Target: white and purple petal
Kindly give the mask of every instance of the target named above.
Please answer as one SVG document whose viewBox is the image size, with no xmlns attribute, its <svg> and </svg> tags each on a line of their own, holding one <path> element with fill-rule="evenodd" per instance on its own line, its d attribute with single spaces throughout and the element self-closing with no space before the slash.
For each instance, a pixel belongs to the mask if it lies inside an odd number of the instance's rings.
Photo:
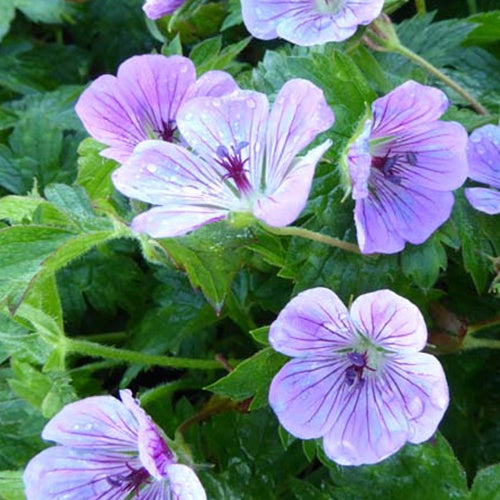
<svg viewBox="0 0 500 500">
<path fill-rule="evenodd" d="M 336 350 L 352 347 L 356 344 L 358 338 L 346 307 L 334 292 L 326 288 L 318 287 L 302 292 L 292 299 L 280 313 L 271 326 L 269 336 L 269 342 L 275 350 L 289 356 L 301 357 L 313 355 L 326 355 Z"/>
<path fill-rule="evenodd" d="M 427 330 L 424 319 L 420 311 L 413 303 L 389 290 L 380 290 L 362 295 L 355 299 L 351 306 L 350 312 L 352 320 L 360 332 L 376 345 L 392 351 L 402 352 L 400 351 L 417 352 L 424 348 L 427 341 Z"/>
<path fill-rule="evenodd" d="M 306 156 L 293 160 L 286 174 L 274 190 L 266 189 L 267 194 L 256 201 L 253 208 L 254 215 L 259 219 L 272 226 L 280 227 L 288 225 L 295 221 L 305 207 L 310 192 L 316 166 L 325 152 L 331 145 L 331 141 L 329 139 L 320 145 L 308 152 Z"/>
<path fill-rule="evenodd" d="M 399 404 L 408 421 L 408 441 L 417 444 L 427 440 L 434 434 L 449 404 L 449 393 L 445 375 L 442 366 L 435 357 L 424 353 L 408 353 L 387 357 L 383 376 L 388 390 L 392 391 L 395 397 L 391 402 L 392 406 Z"/>
<path fill-rule="evenodd" d="M 330 427 L 323 439 L 324 450 L 327 456 L 339 464 L 351 466 L 377 463 L 391 455 L 401 448 L 406 442 L 408 434 L 408 424 L 404 414 L 399 407 L 392 404 L 393 396 L 375 375 L 367 377 L 361 381 L 347 387 L 345 382 L 340 396 L 334 402 L 334 406 L 331 411 Z"/>
<path fill-rule="evenodd" d="M 495 215 L 500 213 L 500 191 L 492 188 L 482 188 L 479 187 L 475 188 L 469 188 L 465 189 L 465 196 L 473 207 L 477 210 L 490 215 Z"/>
<path fill-rule="evenodd" d="M 91 449 L 83 450 L 62 446 L 54 446 L 43 451 L 37 455 L 28 463 L 23 476 L 27 500 L 50 500 L 62 498 L 66 500 L 94 500 L 98 498 L 104 500 L 125 500 L 133 489 L 129 489 L 131 474 L 142 474 L 140 461 L 136 458 L 122 454 L 107 452 L 97 452 Z"/>
<path fill-rule="evenodd" d="M 387 181 L 381 173 L 372 169 L 370 182 L 373 186 L 370 193 L 367 197 L 356 201 L 355 210 L 355 220 L 358 243 L 363 253 L 394 253 L 403 249 L 406 241 L 416 244 L 423 243 L 431 234 L 449 218 L 454 202 L 454 198 L 451 192 L 434 191 L 410 184 L 405 179 L 400 183 Z"/>
<path fill-rule="evenodd" d="M 207 96 L 208 97 L 220 97 L 224 95 L 230 94 L 235 91 L 239 90 L 238 84 L 230 74 L 223 71 L 216 70 L 212 70 L 202 74 L 191 88 L 189 92 L 188 98 Z"/>
<path fill-rule="evenodd" d="M 500 125 L 495 125 L 489 124 L 475 130 L 470 136 L 468 145 L 469 177 L 473 180 L 487 184 L 492 187 L 500 189 Z"/>
<path fill-rule="evenodd" d="M 345 400 L 345 392 L 350 389 L 345 380 L 345 373 L 350 364 L 345 354 L 332 353 L 328 355 L 313 355 L 294 359 L 286 363 L 272 380 L 269 393 L 269 403 L 284 428 L 293 435 L 302 439 L 318 438 L 326 434 L 331 428 L 337 417 L 338 410 Z M 304 350 L 303 355 L 308 352 Z"/>
<path fill-rule="evenodd" d="M 263 94 L 251 91 L 235 91 L 229 95 L 221 97 L 205 97 L 193 98 L 186 102 L 179 113 L 177 120 L 180 132 L 190 146 L 220 173 L 221 177 L 228 173 L 219 164 L 222 149 L 232 155 L 236 151 L 240 151 L 242 161 L 246 166 L 247 173 L 250 183 L 254 189 L 261 189 L 265 137 L 269 108 L 267 97 Z"/>
<path fill-rule="evenodd" d="M 449 106 L 449 102 L 444 92 L 434 87 L 426 86 L 410 80 L 401 85 L 386 95 L 374 101 L 372 105 L 373 118 L 372 139 L 378 139 L 386 137 L 396 137 L 405 132 L 407 129 L 430 123 L 439 119 Z"/>
<path fill-rule="evenodd" d="M 380 14 L 383 4 L 383 0 L 345 0 L 341 1 L 323 0 L 302 0 L 290 1 L 268 0 L 242 0 L 242 14 L 244 23 L 251 34 L 258 38 L 267 40 L 278 36 L 299 45 L 308 46 L 333 41 L 342 41 L 353 35 L 359 25 L 368 24 Z"/>
<path fill-rule="evenodd" d="M 166 15 L 171 14 L 183 4 L 187 0 L 147 0 L 143 6 L 143 10 L 149 19 L 156 20 Z"/>
<path fill-rule="evenodd" d="M 322 90 L 307 80 L 299 79 L 291 79 L 283 86 L 277 95 L 268 119 L 266 139 L 266 176 L 265 180 L 266 191 L 272 192 L 279 186 L 290 169 L 291 164 L 296 155 L 313 141 L 318 134 L 330 128 L 334 122 L 334 115 L 331 109 L 327 104 Z"/>
<path fill-rule="evenodd" d="M 42 435 L 43 439 L 54 441 L 59 444 L 76 448 L 95 449 L 104 449 L 110 451 L 132 452 L 137 451 L 137 443 L 139 424 L 134 415 L 116 398 L 109 396 L 93 396 L 67 405 L 49 421 L 43 430 Z"/>
</svg>

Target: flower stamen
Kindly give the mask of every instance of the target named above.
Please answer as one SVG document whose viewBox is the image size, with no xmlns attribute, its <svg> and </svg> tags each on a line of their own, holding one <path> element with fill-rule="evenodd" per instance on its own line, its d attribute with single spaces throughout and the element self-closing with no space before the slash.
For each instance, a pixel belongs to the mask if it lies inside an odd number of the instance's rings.
<svg viewBox="0 0 500 500">
<path fill-rule="evenodd" d="M 231 146 L 231 152 L 223 145 L 218 146 L 216 152 L 219 159 L 214 159 L 218 164 L 225 169 L 227 173 L 222 178 L 222 180 L 232 179 L 236 185 L 237 189 L 243 194 L 248 194 L 253 191 L 247 176 L 248 172 L 244 165 L 248 162 L 248 158 L 242 159 L 241 151 L 248 146 L 248 142 L 240 142 L 235 147 Z"/>
</svg>

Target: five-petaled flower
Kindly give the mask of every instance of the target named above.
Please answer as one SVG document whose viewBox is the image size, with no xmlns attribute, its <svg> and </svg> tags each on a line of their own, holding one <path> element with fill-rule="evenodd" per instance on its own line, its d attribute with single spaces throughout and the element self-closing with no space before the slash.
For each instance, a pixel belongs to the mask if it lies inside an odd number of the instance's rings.
<svg viewBox="0 0 500 500">
<path fill-rule="evenodd" d="M 352 195 L 355 201 L 355 220 L 358 243 L 363 253 L 393 253 L 402 250 L 406 242 L 417 244 L 423 243 L 433 232 L 449 218 L 454 202 L 452 191 L 462 185 L 466 178 L 468 169 L 466 153 L 467 133 L 459 123 L 439 121 L 439 117 L 445 112 L 449 103 L 443 92 L 435 88 L 408 81 L 372 104 L 372 119 L 366 120 L 362 131 L 348 150 L 348 164 L 352 185 Z"/>
<path fill-rule="evenodd" d="M 143 6 L 143 10 L 149 19 L 156 20 L 166 15 L 172 14 L 174 11 L 184 4 L 186 0 L 147 0 Z"/>
<path fill-rule="evenodd" d="M 144 500 L 167 500 L 173 498 L 181 500 L 206 500 L 206 494 L 195 473 L 188 466 L 176 463 L 176 459 L 150 417 L 141 409 L 128 390 L 121 390 L 121 401 L 111 396 L 94 396 L 67 405 L 49 421 L 41 434 L 44 439 L 56 441 L 59 445 L 44 450 L 29 462 L 23 476 L 28 500 L 51 500 L 55 499 L 76 500 L 123 500 L 133 498 Z"/>
<path fill-rule="evenodd" d="M 269 396 L 270 404 L 284 428 L 293 435 L 302 439 L 322 438 L 327 457 L 342 465 L 356 465 L 376 463 L 393 454 L 407 442 L 420 443 L 429 439 L 434 433 L 448 405 L 448 390 L 443 368 L 434 356 L 418 352 L 426 345 L 427 333 L 423 317 L 417 307 L 407 300 L 388 290 L 382 290 L 360 296 L 353 303 L 349 312 L 336 294 L 325 288 L 314 288 L 301 293 L 284 308 L 271 326 L 269 340 L 274 349 L 295 359 L 286 363 L 272 381 Z"/>
<path fill-rule="evenodd" d="M 356 32 L 358 25 L 367 25 L 379 15 L 383 6 L 383 0 L 242 0 L 242 16 L 245 25 L 251 34 L 257 38 L 266 40 L 280 37 L 298 45 L 307 46 L 333 41 L 341 41 L 347 39 Z"/>
<path fill-rule="evenodd" d="M 305 206 L 317 163 L 331 143 L 328 139 L 302 157 L 295 156 L 321 132 L 329 128 L 335 119 L 326 102 L 322 90 L 307 80 L 295 79 L 287 82 L 277 95 L 270 113 L 268 99 L 264 94 L 252 91 L 237 91 L 222 97 L 200 97 L 191 99 L 183 105 L 176 118 L 180 133 L 192 151 L 180 145 L 157 141 L 148 141 L 137 147 L 133 156 L 112 174 L 113 184 L 125 195 L 157 206 L 136 217 L 132 223 L 133 230 L 157 237 L 170 237 L 182 235 L 203 225 L 224 219 L 231 213 L 240 212 L 251 213 L 257 218 L 272 226 L 284 226 L 294 221 Z"/>
<path fill-rule="evenodd" d="M 500 125 L 495 125 L 489 124 L 475 130 L 470 136 L 468 145 L 469 177 L 474 180 L 483 183 L 488 184 L 491 188 L 477 187 L 469 188 L 465 189 L 465 195 L 473 207 L 478 210 L 491 215 L 500 214 Z"/>
<path fill-rule="evenodd" d="M 176 119 L 179 108 L 186 101 L 195 96 L 220 96 L 232 92 L 239 87 L 229 74 L 221 71 L 208 71 L 197 80 L 194 64 L 187 58 L 180 56 L 142 55 L 132 57 L 121 64 L 116 77 L 111 75 L 100 76 L 83 92 L 75 107 L 77 114 L 92 137 L 110 147 L 100 152 L 104 156 L 122 162 L 126 160 L 140 142 L 150 139 L 158 139 L 170 142 L 178 140 Z"/>
</svg>

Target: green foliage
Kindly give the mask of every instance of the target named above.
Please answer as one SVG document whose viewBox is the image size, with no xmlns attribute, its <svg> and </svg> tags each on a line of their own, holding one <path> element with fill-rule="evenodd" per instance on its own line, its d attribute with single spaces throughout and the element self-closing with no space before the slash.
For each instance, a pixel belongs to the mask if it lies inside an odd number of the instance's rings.
<svg viewBox="0 0 500 500">
<path fill-rule="evenodd" d="M 241 401 L 248 398 L 253 398 L 250 409 L 256 409 L 261 408 L 267 405 L 267 396 L 271 380 L 284 363 L 286 358 L 280 354 L 275 352 L 272 348 L 267 348 L 260 351 L 240 364 L 228 375 L 206 388 L 207 389 L 217 394 L 228 397 L 236 401 Z"/>
<path fill-rule="evenodd" d="M 479 471 L 474 480 L 471 491 L 471 500 L 497 500 L 500 498 L 500 494 L 498 486 L 500 483 L 500 464 L 495 464 Z"/>
<path fill-rule="evenodd" d="M 418 500 L 422 498 L 432 498 L 438 500 L 445 500 L 450 498 L 467 499 L 468 495 L 467 485 L 464 471 L 454 455 L 450 446 L 441 435 L 437 434 L 433 439 L 421 445 L 407 445 L 396 455 L 377 465 L 356 467 L 341 467 L 329 462 L 319 449 L 320 459 L 330 467 L 330 479 L 334 485 L 335 497 L 341 500 L 352 500 L 365 497 L 367 491 L 377 491 L 377 494 L 390 499 L 399 499 Z"/>
</svg>

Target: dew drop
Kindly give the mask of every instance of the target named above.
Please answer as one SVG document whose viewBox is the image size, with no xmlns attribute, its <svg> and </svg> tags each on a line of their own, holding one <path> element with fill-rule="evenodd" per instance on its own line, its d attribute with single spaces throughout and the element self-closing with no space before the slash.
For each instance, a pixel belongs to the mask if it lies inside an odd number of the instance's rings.
<svg viewBox="0 0 500 500">
<path fill-rule="evenodd" d="M 251 99 L 247 99 L 246 103 L 249 108 L 254 109 L 256 106 L 256 104 L 254 100 L 250 98 Z"/>
<path fill-rule="evenodd" d="M 188 66 L 184 64 L 180 66 L 180 73 L 186 73 L 188 70 Z"/>
<path fill-rule="evenodd" d="M 152 164 L 148 165 L 146 166 L 148 167 L 146 167 L 149 172 L 154 174 L 157 170 L 157 166 Z"/>
</svg>

